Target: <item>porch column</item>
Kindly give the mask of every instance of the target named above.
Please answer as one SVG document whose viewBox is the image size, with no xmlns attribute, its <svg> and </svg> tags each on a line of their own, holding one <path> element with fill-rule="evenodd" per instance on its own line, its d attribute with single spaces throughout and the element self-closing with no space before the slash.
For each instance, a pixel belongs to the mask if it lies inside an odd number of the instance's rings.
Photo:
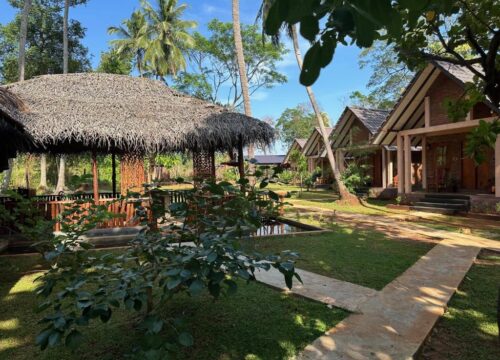
<svg viewBox="0 0 500 360">
<path fill-rule="evenodd" d="M 382 160 L 382 186 L 384 189 L 387 188 L 388 181 L 387 180 L 387 172 L 388 174 L 387 167 L 387 150 L 383 147 L 381 148 Z"/>
<path fill-rule="evenodd" d="M 427 191 L 427 139 L 425 134 L 422 138 L 422 154 L 421 152 L 422 160 L 422 188 Z"/>
<path fill-rule="evenodd" d="M 405 179 L 404 172 L 404 156 L 403 137 L 399 135 L 397 137 L 397 154 L 398 186 L 398 193 L 400 194 L 404 194 L 405 190 L 404 183 L 404 177 Z"/>
<path fill-rule="evenodd" d="M 404 174 L 405 182 L 404 180 L 405 193 L 410 194 L 412 191 L 412 167 L 411 138 L 409 135 L 405 135 L 404 138 L 404 170 L 405 176 Z"/>
<path fill-rule="evenodd" d="M 500 135 L 497 135 L 497 137 L 495 149 L 495 187 L 496 197 L 500 198 Z"/>
<path fill-rule="evenodd" d="M 387 180 L 388 186 L 393 186 L 394 184 L 394 167 L 393 154 L 391 151 L 387 150 L 388 172 L 387 170 L 387 172 L 388 182 Z"/>
<path fill-rule="evenodd" d="M 428 96 L 426 96 L 424 100 L 424 109 L 425 113 L 424 118 L 425 127 L 427 128 L 430 127 L 431 117 L 431 106 L 430 97 Z"/>
</svg>

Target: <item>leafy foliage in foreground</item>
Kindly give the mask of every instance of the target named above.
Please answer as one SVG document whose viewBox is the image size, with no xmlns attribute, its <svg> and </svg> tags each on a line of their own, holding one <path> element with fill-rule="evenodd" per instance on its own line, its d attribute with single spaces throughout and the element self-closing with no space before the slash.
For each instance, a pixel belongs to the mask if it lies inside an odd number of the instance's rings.
<svg viewBox="0 0 500 360">
<path fill-rule="evenodd" d="M 167 211 L 169 217 L 159 216 L 164 214 L 157 192 L 151 192 L 151 208 L 147 209 L 137 205 L 137 214 L 147 225 L 130 244 L 130 248 L 121 255 L 104 254 L 87 251 L 92 247 L 82 237 L 86 232 L 111 216 L 104 207 L 92 205 L 89 209 L 83 209 L 79 203 L 68 209 L 61 218 L 63 234 L 40 243 L 46 260 L 50 262 L 50 270 L 38 279 L 39 283 L 37 294 L 46 299 L 39 305 L 39 311 L 50 311 L 40 322 L 47 325 L 35 340 L 42 349 L 64 343 L 68 346 L 78 346 L 81 342 L 83 334 L 79 331 L 95 319 L 105 323 L 111 320 L 115 309 L 120 307 L 139 315 L 144 336 L 137 342 L 133 356 L 137 358 L 167 358 L 181 346 L 190 346 L 195 341 L 189 332 L 182 328 L 180 319 L 164 320 L 157 312 L 160 306 L 181 293 L 196 297 L 207 290 L 215 298 L 224 295 L 231 295 L 237 291 L 237 279 L 255 281 L 255 271 L 275 268 L 284 275 L 287 286 L 291 287 L 294 277 L 300 280 L 295 271 L 293 259 L 296 255 L 288 251 L 275 255 L 267 256 L 257 253 L 248 254 L 240 249 L 239 241 L 249 236 L 260 227 L 264 216 L 276 215 L 279 198 L 274 192 L 265 190 L 270 179 L 264 179 L 258 187 L 249 187 L 248 180 L 242 179 L 238 187 L 228 183 L 204 183 L 189 194 L 186 202 L 172 205 Z M 168 327 L 174 329 L 175 338 L 165 336 L 163 331 Z M 158 230 L 156 221 L 151 221 L 150 212 L 156 215 L 163 226 Z"/>
</svg>

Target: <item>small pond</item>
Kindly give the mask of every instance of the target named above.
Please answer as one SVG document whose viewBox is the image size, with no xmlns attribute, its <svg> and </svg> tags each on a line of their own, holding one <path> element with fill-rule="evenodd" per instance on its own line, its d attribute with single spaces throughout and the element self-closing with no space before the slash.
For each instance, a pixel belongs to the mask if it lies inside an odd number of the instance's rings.
<svg viewBox="0 0 500 360">
<path fill-rule="evenodd" d="M 261 237 L 277 235 L 284 235 L 296 233 L 301 232 L 316 231 L 320 231 L 322 229 L 317 228 L 307 225 L 295 222 L 282 219 L 273 219 L 265 222 L 265 225 L 258 229 L 256 233 L 252 237 Z"/>
<path fill-rule="evenodd" d="M 126 246 L 140 231 L 139 227 L 133 228 L 98 229 L 87 232 L 86 238 L 95 245 L 96 248 L 109 248 L 122 246 Z M 306 232 L 322 231 L 322 229 L 308 225 L 285 219 L 271 219 L 266 221 L 264 225 L 253 234 L 252 237 L 257 237 L 278 236 Z M 3 254 L 28 254 L 37 252 L 32 247 L 26 244 L 15 246 L 11 246 Z"/>
</svg>

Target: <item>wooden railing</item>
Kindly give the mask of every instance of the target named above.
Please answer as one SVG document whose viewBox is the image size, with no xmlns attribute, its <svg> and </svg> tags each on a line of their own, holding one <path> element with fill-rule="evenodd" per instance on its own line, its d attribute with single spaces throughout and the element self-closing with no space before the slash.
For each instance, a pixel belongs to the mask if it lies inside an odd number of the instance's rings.
<svg viewBox="0 0 500 360">
<path fill-rule="evenodd" d="M 114 219 L 100 223 L 97 228 L 121 228 L 138 226 L 140 222 L 137 216 L 136 211 L 138 205 L 148 209 L 150 205 L 148 198 L 140 199 L 123 199 L 113 197 L 111 193 L 102 193 L 98 205 L 106 205 L 109 212 L 115 215 Z M 40 209 L 46 218 L 52 220 L 56 219 L 73 205 L 78 200 L 83 201 L 80 207 L 82 210 L 88 209 L 94 204 L 92 194 L 76 194 L 67 196 L 55 195 L 47 195 L 30 197 Z M 172 204 L 187 202 L 189 193 L 193 190 L 167 190 L 152 195 L 162 197 L 165 209 Z M 0 197 L 0 203 L 9 208 L 15 207 L 15 200 L 8 197 Z M 54 231 L 61 231 L 61 223 L 57 221 Z M 149 219 L 152 216 L 151 211 L 148 210 L 147 215 Z M 267 195 L 263 195 L 261 200 L 268 200 Z M 285 199 L 280 196 L 281 203 Z"/>
<path fill-rule="evenodd" d="M 101 199 L 97 204 L 107 206 L 107 211 L 116 216 L 111 219 L 98 224 L 97 228 L 121 228 L 138 226 L 140 221 L 136 213 L 136 207 L 141 206 L 147 207 L 149 204 L 149 199 L 138 200 L 130 201 L 132 200 L 108 199 Z M 48 219 L 56 219 L 73 205 L 75 201 L 69 200 L 63 201 L 38 202 L 38 204 Z M 79 208 L 84 211 L 94 205 L 94 201 L 80 203 Z M 61 222 L 56 222 L 54 231 L 61 231 Z M 151 214 L 148 210 L 148 218 Z"/>
<path fill-rule="evenodd" d="M 77 193 L 73 194 L 68 194 L 60 195 L 54 194 L 42 195 L 30 196 L 29 198 L 34 200 L 36 202 L 66 201 L 87 200 L 93 200 L 94 196 L 90 193 Z M 99 196 L 100 199 L 116 199 L 121 197 L 121 194 L 114 194 L 110 192 L 108 193 L 100 193 Z M 14 201 L 12 197 L 6 196 L 0 196 L 0 204 L 3 204 Z"/>
</svg>

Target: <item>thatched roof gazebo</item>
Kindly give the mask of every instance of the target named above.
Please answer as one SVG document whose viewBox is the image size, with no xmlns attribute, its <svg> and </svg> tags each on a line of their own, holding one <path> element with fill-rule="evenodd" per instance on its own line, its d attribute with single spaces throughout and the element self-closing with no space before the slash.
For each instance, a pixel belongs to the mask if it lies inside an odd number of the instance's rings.
<svg viewBox="0 0 500 360">
<path fill-rule="evenodd" d="M 274 140 L 274 130 L 265 123 L 238 113 L 229 112 L 224 108 L 180 93 L 155 80 L 118 75 L 86 73 L 84 74 L 52 75 L 41 76 L 27 81 L 11 84 L 0 88 L 0 139 L 2 152 L 0 162 L 5 165 L 7 157 L 11 157 L 17 151 L 44 152 L 67 154 L 85 152 L 130 155 L 139 155 L 186 151 L 193 151 L 196 174 L 202 175 L 216 171 L 213 164 L 215 151 L 233 151 L 237 149 L 241 155 L 243 146 L 253 144 L 268 147 Z"/>
</svg>

